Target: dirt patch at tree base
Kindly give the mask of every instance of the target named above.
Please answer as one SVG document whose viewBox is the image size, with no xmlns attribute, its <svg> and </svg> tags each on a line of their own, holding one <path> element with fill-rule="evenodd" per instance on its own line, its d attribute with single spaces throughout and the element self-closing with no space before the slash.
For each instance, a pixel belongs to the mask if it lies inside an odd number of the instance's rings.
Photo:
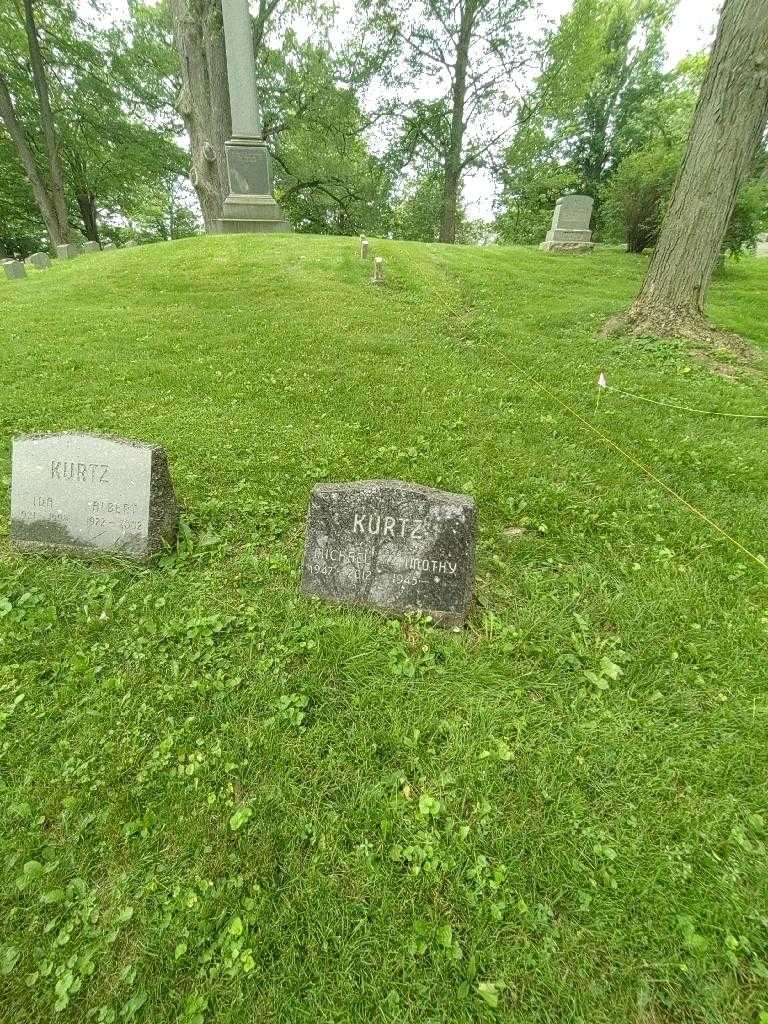
<svg viewBox="0 0 768 1024">
<path fill-rule="evenodd" d="M 709 359 L 716 352 L 726 351 L 747 362 L 753 361 L 757 354 L 756 350 L 739 335 L 714 328 L 701 314 L 690 314 L 671 309 L 650 309 L 634 307 L 625 313 L 606 322 L 600 336 L 607 338 L 676 338 L 696 343 L 698 356 Z"/>
</svg>

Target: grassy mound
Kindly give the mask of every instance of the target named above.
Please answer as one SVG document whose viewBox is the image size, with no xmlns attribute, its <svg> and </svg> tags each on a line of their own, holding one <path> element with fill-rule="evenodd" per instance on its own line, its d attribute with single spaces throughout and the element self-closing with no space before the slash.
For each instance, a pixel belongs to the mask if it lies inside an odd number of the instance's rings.
<svg viewBox="0 0 768 1024">
<path fill-rule="evenodd" d="M 374 289 L 352 239 L 206 238 L 87 257 L 20 282 L 0 281 L 1 523 L 8 523 L 8 451 L 13 433 L 79 428 L 164 443 L 185 516 L 180 546 L 150 569 L 57 557 L 18 557 L 0 536 L 0 1015 L 5 1024 L 50 1020 L 236 1024 L 476 1022 L 759 1022 L 768 1011 L 767 705 L 768 572 L 662 489 L 597 433 L 614 441 L 757 556 L 766 549 L 766 421 L 700 415 L 607 393 L 596 407 L 596 378 L 665 403 L 757 415 L 768 411 L 761 368 L 703 362 L 679 343 L 600 341 L 596 331 L 636 293 L 645 262 L 611 252 L 565 258 L 528 250 L 469 250 L 375 242 L 387 262 L 387 287 Z M 395 477 L 476 495 L 480 516 L 478 606 L 462 634 L 326 607 L 296 597 L 306 504 L 315 481 Z M 717 281 L 712 320 L 765 346 L 768 341 L 768 262 L 747 261 Z"/>
</svg>

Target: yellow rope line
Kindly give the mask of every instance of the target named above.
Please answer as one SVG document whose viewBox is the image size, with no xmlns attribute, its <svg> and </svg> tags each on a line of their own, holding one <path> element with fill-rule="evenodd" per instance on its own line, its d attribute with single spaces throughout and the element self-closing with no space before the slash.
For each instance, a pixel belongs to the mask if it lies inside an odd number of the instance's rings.
<svg viewBox="0 0 768 1024">
<path fill-rule="evenodd" d="M 638 468 L 665 491 L 679 501 L 687 508 L 736 547 L 764 570 L 768 572 L 768 564 L 763 556 L 755 555 L 721 526 L 668 485 L 641 462 L 560 398 L 530 373 L 505 354 L 509 362 L 571 415 Z"/>
<path fill-rule="evenodd" d="M 724 411 L 704 410 L 685 406 L 674 403 L 663 402 L 644 396 L 626 392 L 611 385 L 605 385 L 604 390 L 612 391 L 625 397 L 652 404 L 665 408 L 671 408 L 692 413 L 710 416 L 718 416 L 722 417 L 759 420 L 768 420 L 768 414 L 756 414 L 734 413 Z"/>
<path fill-rule="evenodd" d="M 494 346 L 500 354 L 513 366 L 572 416 L 619 453 L 667 493 L 677 500 L 692 513 L 732 544 L 764 571 L 768 573 L 768 563 L 764 556 L 756 555 L 715 521 L 667 484 L 651 470 L 559 397 L 531 373 L 510 357 L 507 350 Z M 745 418 L 768 418 L 760 415 L 744 414 Z M 721 414 L 715 414 L 741 416 L 742 414 Z M 600 395 L 598 391 L 598 403 Z M 659 405 L 663 403 L 653 402 Z"/>
</svg>

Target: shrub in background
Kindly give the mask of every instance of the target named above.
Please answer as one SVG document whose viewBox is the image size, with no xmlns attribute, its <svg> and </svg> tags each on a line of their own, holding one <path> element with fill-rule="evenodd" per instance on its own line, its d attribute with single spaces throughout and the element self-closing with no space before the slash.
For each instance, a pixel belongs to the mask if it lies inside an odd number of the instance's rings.
<svg viewBox="0 0 768 1024">
<path fill-rule="evenodd" d="M 604 191 L 604 215 L 609 235 L 619 241 L 625 241 L 629 252 L 640 253 L 656 244 L 664 213 L 671 194 L 679 166 L 681 157 L 677 150 L 653 149 L 630 155 L 622 161 Z"/>
<path fill-rule="evenodd" d="M 681 150 L 672 148 L 656 147 L 633 154 L 622 160 L 603 193 L 604 213 L 609 234 L 615 239 L 625 242 L 629 252 L 640 253 L 656 244 L 665 212 L 670 199 L 682 158 Z M 747 249 L 754 249 L 766 216 L 768 201 L 768 181 L 749 182 L 741 191 L 723 242 L 723 251 L 736 259 Z"/>
<path fill-rule="evenodd" d="M 749 183 L 742 189 L 724 238 L 723 250 L 737 259 L 747 249 L 755 250 L 758 234 L 762 231 L 768 215 L 768 182 L 765 179 Z"/>
</svg>

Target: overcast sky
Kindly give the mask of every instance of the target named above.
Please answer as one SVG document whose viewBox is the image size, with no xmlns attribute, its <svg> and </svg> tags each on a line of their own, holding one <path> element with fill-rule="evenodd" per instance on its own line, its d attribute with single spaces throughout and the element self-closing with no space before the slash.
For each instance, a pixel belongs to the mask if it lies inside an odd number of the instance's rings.
<svg viewBox="0 0 768 1024">
<path fill-rule="evenodd" d="M 723 0 L 680 0 L 676 15 L 667 39 L 669 67 L 673 66 L 687 54 L 701 50 L 711 43 Z M 465 183 L 465 195 L 468 211 L 472 217 L 480 217 L 488 219 L 492 216 L 493 186 L 489 177 L 479 173 Z M 540 0 L 540 9 L 542 17 L 555 22 L 572 7 L 572 0 Z M 112 12 L 113 20 L 119 20 L 127 15 L 127 0 L 113 0 L 103 6 Z M 341 24 L 348 23 L 348 19 L 354 8 L 354 0 L 337 0 Z M 79 0 L 84 8 L 88 0 Z"/>
</svg>

